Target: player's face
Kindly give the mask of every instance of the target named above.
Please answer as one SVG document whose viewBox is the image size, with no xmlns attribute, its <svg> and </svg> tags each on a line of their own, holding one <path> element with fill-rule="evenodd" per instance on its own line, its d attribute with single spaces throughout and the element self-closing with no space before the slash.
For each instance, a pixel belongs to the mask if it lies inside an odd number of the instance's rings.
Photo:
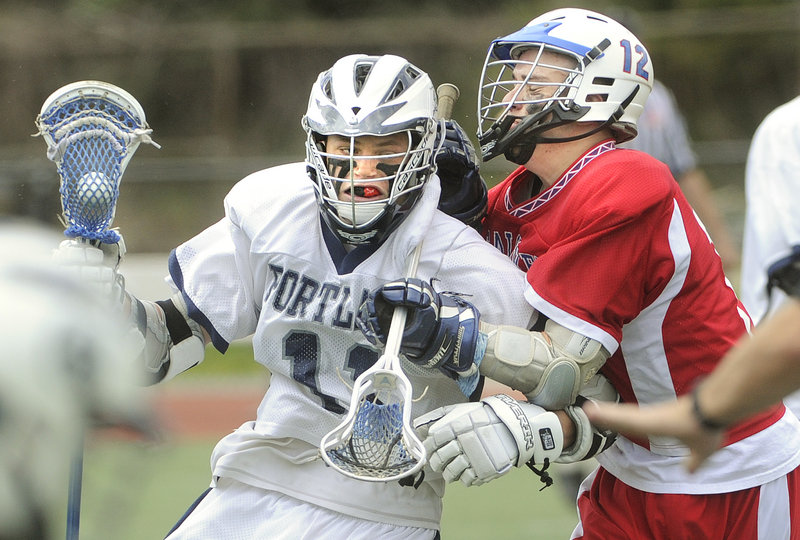
<svg viewBox="0 0 800 540">
<path fill-rule="evenodd" d="M 338 188 L 339 200 L 360 202 L 386 199 L 391 191 L 391 180 L 397 172 L 405 156 L 409 146 L 407 133 L 397 133 L 392 135 L 382 136 L 366 135 L 354 138 L 331 135 L 326 138 L 326 153 L 344 156 L 341 160 L 329 157 L 328 169 L 331 175 L 343 179 Z"/>
<path fill-rule="evenodd" d="M 574 60 L 564 55 L 544 51 L 539 58 L 539 48 L 523 50 L 513 71 L 514 83 L 502 101 L 513 103 L 509 112 L 511 116 L 522 117 L 540 112 L 549 98 L 553 97 L 567 77 L 571 68 L 575 65 Z"/>
</svg>

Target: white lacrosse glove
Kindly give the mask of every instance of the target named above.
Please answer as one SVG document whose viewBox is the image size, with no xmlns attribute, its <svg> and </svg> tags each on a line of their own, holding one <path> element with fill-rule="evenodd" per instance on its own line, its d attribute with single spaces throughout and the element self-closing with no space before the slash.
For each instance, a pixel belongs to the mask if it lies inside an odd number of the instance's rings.
<svg viewBox="0 0 800 540">
<path fill-rule="evenodd" d="M 125 290 L 124 277 L 117 271 L 125 253 L 124 241 L 120 237 L 120 242 L 111 244 L 79 239 L 64 240 L 54 252 L 53 259 L 74 278 L 96 291 L 100 298 L 109 298 L 114 306 L 121 305 L 125 297 Z"/>
<path fill-rule="evenodd" d="M 530 403 L 519 402 L 503 393 L 475 402 L 446 406 L 430 412 L 416 419 L 414 425 L 429 455 L 429 465 L 435 472 L 441 472 L 447 483 L 459 480 L 466 486 L 480 485 L 506 474 L 513 466 L 519 467 L 529 462 L 546 466 L 560 456 L 563 446 L 563 432 L 557 415 Z"/>
<path fill-rule="evenodd" d="M 152 332 L 158 339 L 153 338 L 140 327 L 147 324 L 148 320 L 138 310 L 139 302 L 125 291 L 125 280 L 118 270 L 125 253 L 124 241 L 121 236 L 119 243 L 104 243 L 82 239 L 63 240 L 53 254 L 53 259 L 65 272 L 69 278 L 75 280 L 94 293 L 101 302 L 110 302 L 111 316 L 120 316 L 120 324 L 128 326 L 122 346 L 134 356 L 143 356 L 148 375 L 159 370 L 161 366 L 160 358 L 166 354 L 168 336 L 166 328 L 161 332 Z M 130 311 L 125 310 L 125 299 L 130 300 Z M 159 360 L 147 361 L 152 356 L 158 356 Z M 154 349 L 159 352 L 149 354 Z M 145 321 L 140 326 L 139 321 Z"/>
</svg>

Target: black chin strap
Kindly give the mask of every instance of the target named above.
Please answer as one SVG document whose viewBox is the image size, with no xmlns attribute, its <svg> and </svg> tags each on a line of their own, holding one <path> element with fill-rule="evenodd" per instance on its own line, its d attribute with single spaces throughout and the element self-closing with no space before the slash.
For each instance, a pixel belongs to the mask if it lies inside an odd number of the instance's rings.
<svg viewBox="0 0 800 540">
<path fill-rule="evenodd" d="M 537 144 L 536 140 L 532 140 L 526 143 L 513 145 L 506 149 L 504 156 L 507 160 L 518 165 L 524 165 L 530 160 Z"/>
<path fill-rule="evenodd" d="M 548 144 L 569 142 L 588 137 L 617 122 L 624 114 L 628 106 L 633 100 L 641 87 L 637 86 L 630 94 L 619 106 L 613 115 L 609 119 L 598 126 L 583 133 L 574 136 L 555 138 L 542 136 L 541 133 L 555 127 L 576 121 L 574 120 L 569 120 L 545 126 L 546 129 L 539 131 L 533 131 L 527 134 L 523 134 L 517 137 L 519 142 L 510 146 L 505 150 L 504 155 L 508 160 L 519 165 L 524 165 L 530 160 L 537 144 Z"/>
<path fill-rule="evenodd" d="M 509 116 L 498 126 L 494 129 L 492 133 L 502 132 L 507 134 L 512 123 L 519 120 L 519 124 L 513 130 L 514 134 L 503 137 L 495 144 L 490 143 L 491 155 L 487 156 L 485 147 L 482 147 L 485 161 L 502 153 L 508 160 L 519 165 L 524 165 L 531 157 L 538 142 L 562 142 L 554 139 L 548 140 L 541 137 L 539 133 L 576 121 L 588 112 L 588 108 L 576 106 L 567 111 L 560 110 L 556 107 L 552 107 L 522 118 Z M 550 115 L 557 120 L 546 124 L 539 124 L 542 119 Z M 587 135 L 581 135 L 579 138 Z"/>
<path fill-rule="evenodd" d="M 524 165 L 530 160 L 535 149 L 538 144 L 551 144 L 569 142 L 585 138 L 590 136 L 606 128 L 612 122 L 609 120 L 592 129 L 580 134 L 569 137 L 554 138 L 541 136 L 539 133 L 532 133 L 525 136 L 519 137 L 520 142 L 511 146 L 504 152 L 504 156 L 510 161 L 519 165 Z M 548 131 L 551 128 L 568 123 L 568 122 L 555 125 L 547 126 Z"/>
</svg>

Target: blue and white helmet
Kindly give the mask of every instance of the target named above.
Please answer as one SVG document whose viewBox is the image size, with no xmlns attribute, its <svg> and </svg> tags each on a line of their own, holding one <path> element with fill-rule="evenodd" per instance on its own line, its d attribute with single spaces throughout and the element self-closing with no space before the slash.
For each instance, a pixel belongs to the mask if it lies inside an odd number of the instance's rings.
<svg viewBox="0 0 800 540">
<path fill-rule="evenodd" d="M 341 58 L 328 70 L 320 74 L 311 91 L 307 112 L 301 122 L 307 134 L 306 158 L 309 174 L 314 182 L 323 218 L 343 242 L 351 244 L 379 242 L 402 221 L 421 195 L 423 185 L 432 173 L 436 130 L 436 91 L 428 75 L 403 58 L 391 55 L 375 56 L 357 54 Z M 355 168 L 354 140 L 363 135 L 384 136 L 399 133 L 407 133 L 408 145 L 404 152 L 389 156 L 358 156 L 358 158 L 391 158 L 400 165 L 382 169 L 387 176 L 369 181 L 391 181 L 389 197 L 373 201 L 340 201 L 339 186 L 348 181 L 355 193 L 359 180 L 352 175 Z M 350 138 L 350 156 L 326 152 L 325 140 L 330 134 Z"/>
<path fill-rule="evenodd" d="M 490 45 L 481 76 L 478 105 L 479 135 L 484 161 L 504 153 L 509 160 L 524 164 L 530 158 L 536 143 L 564 141 L 545 137 L 544 132 L 553 127 L 573 122 L 598 122 L 610 127 L 618 143 L 629 140 L 637 134 L 637 122 L 653 84 L 653 67 L 647 50 L 637 37 L 622 25 L 604 15 L 583 9 L 565 8 L 548 12 L 534 19 L 521 29 L 509 35 L 495 39 Z M 546 84 L 530 79 L 536 67 L 563 71 L 563 82 Z M 542 59 L 546 53 L 557 53 L 573 60 L 560 66 Z M 512 107 L 524 106 L 528 113 L 523 120 L 513 115 Z M 533 51 L 524 62 L 520 56 Z M 549 86 L 554 90 L 542 91 L 543 86 Z M 523 93 L 524 88 L 537 88 Z"/>
</svg>

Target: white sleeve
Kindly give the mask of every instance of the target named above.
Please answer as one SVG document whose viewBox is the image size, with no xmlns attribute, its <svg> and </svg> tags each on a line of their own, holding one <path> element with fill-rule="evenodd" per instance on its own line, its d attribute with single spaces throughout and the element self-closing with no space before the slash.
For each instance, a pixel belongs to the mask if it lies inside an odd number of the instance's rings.
<svg viewBox="0 0 800 540">
<path fill-rule="evenodd" d="M 800 97 L 780 107 L 767 116 L 755 133 L 748 156 L 745 183 L 746 206 L 741 271 L 741 299 L 756 323 L 780 305 L 784 296 L 780 290 L 768 290 L 768 279 L 771 271 L 800 252 L 800 214 L 796 196 L 800 191 L 800 123 Z"/>
<path fill-rule="evenodd" d="M 253 278 L 250 273 L 249 254 L 249 242 L 239 227 L 226 217 L 174 250 L 170 257 L 169 264 L 171 279 L 187 300 L 188 314 L 203 326 L 209 334 L 215 347 L 223 352 L 232 341 L 252 334 L 256 328 L 258 313 L 254 306 Z"/>
<path fill-rule="evenodd" d="M 505 255 L 485 241 L 473 229 L 465 229 L 460 237 L 461 243 L 460 247 L 450 246 L 442 250 L 443 256 L 441 267 L 435 277 L 441 277 L 443 286 L 448 292 L 463 293 L 466 300 L 473 304 L 480 312 L 481 320 L 494 324 L 503 324 L 529 328 L 536 316 L 536 312 L 524 297 L 524 293 L 527 283 L 525 272 L 520 269 Z"/>
</svg>

